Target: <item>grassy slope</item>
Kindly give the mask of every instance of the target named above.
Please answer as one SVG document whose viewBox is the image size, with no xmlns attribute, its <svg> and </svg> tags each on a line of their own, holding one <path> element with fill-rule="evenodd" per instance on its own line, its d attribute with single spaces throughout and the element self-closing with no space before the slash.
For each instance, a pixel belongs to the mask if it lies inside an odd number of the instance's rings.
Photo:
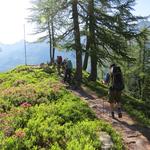
<svg viewBox="0 0 150 150">
<path fill-rule="evenodd" d="M 0 149 L 5 150 L 24 150 L 22 149 L 29 150 L 45 149 L 60 150 L 91 150 L 100 149 L 101 145 L 99 141 L 99 137 L 100 131 L 105 131 L 110 134 L 114 143 L 113 149 L 121 150 L 123 146 L 120 136 L 113 130 L 111 126 L 104 122 L 96 119 L 95 115 L 87 105 L 87 104 L 82 101 L 67 91 L 63 85 L 59 80 L 53 69 L 46 67 L 39 69 L 28 67 L 21 66 L 9 72 L 0 74 Z"/>
<path fill-rule="evenodd" d="M 142 100 L 136 99 L 123 93 L 122 100 L 123 104 L 123 108 L 134 118 L 142 125 L 149 127 L 150 127 L 150 117 L 149 119 L 150 113 L 150 106 L 146 105 Z M 88 79 L 88 73 L 84 73 L 84 77 L 83 84 L 90 88 L 90 89 L 94 91 L 101 97 L 106 97 L 108 92 L 108 91 L 107 87 L 100 82 L 101 81 L 93 82 L 89 82 Z"/>
</svg>

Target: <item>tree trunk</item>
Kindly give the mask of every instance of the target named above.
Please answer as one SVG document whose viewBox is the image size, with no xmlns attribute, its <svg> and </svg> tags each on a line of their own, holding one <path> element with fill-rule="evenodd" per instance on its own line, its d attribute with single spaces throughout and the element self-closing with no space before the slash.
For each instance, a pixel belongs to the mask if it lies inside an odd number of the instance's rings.
<svg viewBox="0 0 150 150">
<path fill-rule="evenodd" d="M 75 76 L 77 83 L 78 86 L 80 86 L 82 81 L 82 50 L 80 40 L 80 31 L 79 27 L 78 14 L 77 3 L 78 5 L 78 0 L 73 0 L 72 3 L 72 13 L 73 17 L 74 31 L 75 42 L 76 58 L 76 71 Z"/>
<path fill-rule="evenodd" d="M 89 50 L 90 42 L 89 35 L 87 35 L 87 41 L 86 46 L 86 50 L 84 59 L 83 70 L 86 70 L 88 65 L 89 54 Z M 88 22 L 87 24 L 87 28 L 88 28 Z M 87 29 L 87 30 L 88 30 L 89 29 Z"/>
<path fill-rule="evenodd" d="M 53 45 L 52 43 L 53 47 L 53 53 L 52 58 L 54 61 L 55 57 L 55 43 L 54 30 L 53 19 L 51 24 L 52 32 L 52 41 Z"/>
<path fill-rule="evenodd" d="M 52 60 L 52 44 L 51 31 L 50 22 L 48 20 L 48 27 L 49 39 L 49 45 L 50 57 L 50 63 Z"/>
<path fill-rule="evenodd" d="M 91 81 L 96 81 L 97 77 L 97 62 L 96 57 L 98 56 L 94 55 L 91 55 L 91 72 L 89 78 Z"/>
<path fill-rule="evenodd" d="M 143 56 L 142 63 L 142 71 L 145 75 L 145 68 L 146 54 L 146 43 L 144 40 L 143 52 L 142 56 L 143 54 L 142 58 Z M 142 86 L 141 95 L 141 99 L 145 98 L 144 97 L 144 92 L 145 80 L 145 76 L 143 76 L 142 79 Z"/>
<path fill-rule="evenodd" d="M 145 48 L 146 42 L 143 42 L 142 48 L 140 49 L 139 54 L 139 65 L 141 65 L 141 67 L 140 72 L 144 73 L 145 71 L 145 56 L 146 46 Z M 143 77 L 139 77 L 138 85 L 139 87 L 139 94 L 141 99 L 143 99 L 143 95 L 144 97 L 143 93 L 144 81 L 144 75 Z"/>
<path fill-rule="evenodd" d="M 141 96 L 137 98 L 142 98 L 142 84 L 141 79 L 138 79 L 138 83 L 139 91 L 139 96 Z"/>
<path fill-rule="evenodd" d="M 94 25 L 95 25 L 94 8 L 94 0 L 89 0 L 88 13 L 89 11 L 89 26 L 90 38 L 89 36 L 90 40 L 90 48 L 91 64 L 91 72 L 89 78 L 91 81 L 96 81 L 97 77 L 97 54 L 95 40 L 95 29 Z"/>
<path fill-rule="evenodd" d="M 87 51 L 85 54 L 83 66 L 83 70 L 85 70 L 86 71 L 88 64 L 89 53 Z"/>
</svg>

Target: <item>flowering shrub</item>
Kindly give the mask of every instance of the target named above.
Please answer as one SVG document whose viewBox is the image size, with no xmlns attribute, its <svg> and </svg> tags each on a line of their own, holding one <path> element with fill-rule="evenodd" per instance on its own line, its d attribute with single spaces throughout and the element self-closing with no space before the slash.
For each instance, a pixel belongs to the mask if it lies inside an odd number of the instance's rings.
<svg viewBox="0 0 150 150">
<path fill-rule="evenodd" d="M 18 138 L 24 138 L 25 136 L 25 132 L 22 130 L 18 130 L 15 132 L 15 136 Z"/>
<path fill-rule="evenodd" d="M 1 112 L 5 112 L 9 110 L 10 110 L 11 106 L 11 103 L 8 101 L 3 100 L 5 99 L 0 98 L 0 114 Z"/>
<path fill-rule="evenodd" d="M 0 149 L 5 150 L 19 150 L 23 149 L 28 150 L 38 150 L 42 149 L 49 150 L 47 149 L 56 150 L 90 150 L 101 149 L 101 143 L 99 140 L 99 134 L 98 134 L 101 130 L 105 131 L 110 134 L 114 143 L 113 149 L 121 150 L 123 148 L 122 144 L 123 145 L 119 135 L 112 129 L 112 127 L 105 123 L 96 119 L 95 114 L 91 110 L 86 103 L 82 101 L 78 98 L 65 89 L 63 85 L 59 81 L 59 79 L 55 73 L 46 72 L 39 68 L 25 67 L 24 66 L 13 70 L 5 74 L 0 75 L 3 81 L 1 84 L 0 95 Z"/>
<path fill-rule="evenodd" d="M 22 103 L 20 106 L 26 108 L 33 106 L 29 103 L 27 102 Z"/>
</svg>

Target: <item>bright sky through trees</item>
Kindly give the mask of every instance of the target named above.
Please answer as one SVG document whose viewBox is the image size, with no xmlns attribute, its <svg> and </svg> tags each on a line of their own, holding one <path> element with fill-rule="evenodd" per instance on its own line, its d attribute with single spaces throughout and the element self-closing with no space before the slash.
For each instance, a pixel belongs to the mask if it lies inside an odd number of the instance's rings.
<svg viewBox="0 0 150 150">
<path fill-rule="evenodd" d="M 30 0 L 0 0 L 0 43 L 2 43 L 9 44 L 14 43 L 22 39 L 23 39 L 23 24 L 26 23 L 26 30 L 27 34 L 31 33 L 32 31 L 32 27 L 28 24 L 26 22 L 24 18 L 26 18 L 28 15 L 28 10 L 25 10 L 30 7 L 31 7 L 30 2 Z M 149 8 L 150 4 L 150 0 L 137 0 L 136 3 L 137 3 L 135 9 L 136 9 L 134 13 L 137 15 L 146 15 L 144 16 L 150 15 L 150 10 Z M 31 40 L 33 37 L 31 36 L 27 36 L 27 40 Z"/>
<path fill-rule="evenodd" d="M 26 8 L 29 8 L 30 6 L 29 0 L 0 0 L 0 42 L 3 43 L 13 43 L 22 39 L 23 39 L 23 24 L 25 23 L 25 19 L 23 18 L 26 18 L 28 14 Z"/>
</svg>

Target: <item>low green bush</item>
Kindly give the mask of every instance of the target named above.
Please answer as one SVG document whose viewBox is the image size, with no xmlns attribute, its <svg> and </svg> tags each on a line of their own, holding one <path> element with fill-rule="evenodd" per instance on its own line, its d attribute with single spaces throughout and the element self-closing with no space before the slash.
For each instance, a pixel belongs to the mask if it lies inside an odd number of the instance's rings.
<svg viewBox="0 0 150 150">
<path fill-rule="evenodd" d="M 103 131 L 107 132 L 111 137 L 114 143 L 112 149 L 119 150 L 123 149 L 123 145 L 120 136 L 115 132 L 111 126 L 104 122 L 96 119 L 95 115 L 85 102 L 81 101 L 78 97 L 75 96 L 65 89 L 64 85 L 59 81 L 59 78 L 55 72 L 48 71 L 42 68 L 25 66 L 21 66 L 7 73 L 0 74 L 0 77 L 3 82 L 1 82 L 0 97 L 0 149 L 3 150 L 50 150 L 92 150 L 101 149 L 102 144 L 99 139 L 100 132 Z M 46 65 L 47 69 L 50 67 Z"/>
</svg>

